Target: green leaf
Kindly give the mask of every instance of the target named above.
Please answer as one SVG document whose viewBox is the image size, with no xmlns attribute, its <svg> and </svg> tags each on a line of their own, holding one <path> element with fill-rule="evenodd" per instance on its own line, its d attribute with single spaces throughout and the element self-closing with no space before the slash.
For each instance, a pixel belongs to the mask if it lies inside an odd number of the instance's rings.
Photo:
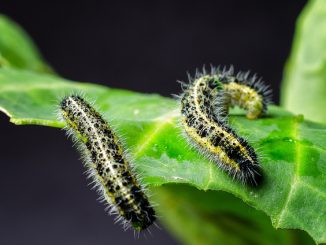
<svg viewBox="0 0 326 245">
<path fill-rule="evenodd" d="M 302 116 L 295 116 L 275 106 L 269 108 L 269 113 L 267 117 L 256 120 L 247 120 L 242 112 L 231 112 L 230 123 L 240 135 L 246 137 L 260 155 L 265 181 L 259 188 L 251 188 L 234 181 L 200 154 L 190 148 L 181 134 L 181 130 L 178 126 L 178 105 L 176 101 L 156 95 L 142 94 L 128 91 L 113 89 L 93 84 L 71 82 L 52 75 L 44 75 L 26 71 L 19 71 L 3 67 L 0 71 L 0 109 L 11 117 L 11 121 L 17 124 L 33 124 L 57 127 L 62 127 L 63 123 L 56 121 L 56 110 L 59 98 L 65 94 L 75 91 L 85 92 L 90 99 L 96 99 L 96 104 L 106 119 L 114 125 L 119 135 L 123 135 L 125 145 L 134 159 L 137 170 L 143 174 L 145 182 L 152 186 L 158 186 L 169 183 L 185 183 L 193 186 L 201 190 L 221 190 L 231 193 L 256 209 L 262 211 L 270 217 L 275 228 L 296 228 L 308 232 L 317 243 L 326 242 L 326 190 L 326 126 L 310 122 L 304 121 Z"/>
<path fill-rule="evenodd" d="M 32 70 L 40 72 L 48 72 L 52 70 L 49 67 L 43 63 L 41 56 L 38 51 L 29 37 L 21 27 L 15 23 L 5 16 L 0 14 L 0 66 L 8 66 Z"/>
<path fill-rule="evenodd" d="M 308 118 L 317 122 L 321 122 L 326 123 L 326 113 L 324 113 L 326 106 L 325 93 L 326 95 L 326 7 L 326 0 L 315 0 L 309 2 L 300 16 L 297 21 L 293 46 L 291 54 L 285 69 L 284 80 L 282 85 L 281 96 L 282 105 L 287 109 L 296 113 L 304 114 Z"/>
<path fill-rule="evenodd" d="M 155 189 L 154 196 L 156 201 L 160 204 L 158 208 L 161 216 L 161 220 L 182 240 L 191 245 L 203 244 L 207 245 L 224 244 L 233 245 L 250 244 L 282 245 L 315 244 L 307 234 L 302 231 L 290 230 L 277 230 L 272 227 L 269 218 L 258 210 L 248 208 L 246 204 L 239 199 L 228 193 L 219 191 L 210 191 L 204 192 L 185 185 L 177 184 L 170 184 Z"/>
</svg>

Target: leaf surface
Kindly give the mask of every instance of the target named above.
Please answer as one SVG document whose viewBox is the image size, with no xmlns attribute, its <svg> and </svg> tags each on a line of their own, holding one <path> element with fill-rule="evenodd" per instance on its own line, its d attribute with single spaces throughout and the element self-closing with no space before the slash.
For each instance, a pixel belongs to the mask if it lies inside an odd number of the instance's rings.
<svg viewBox="0 0 326 245">
<path fill-rule="evenodd" d="M 158 186 L 170 183 L 185 183 L 193 186 L 201 190 L 221 190 L 231 193 L 253 207 L 267 214 L 276 228 L 294 228 L 301 229 L 307 232 L 319 243 L 326 242 L 326 132 L 326 126 L 303 120 L 303 116 L 295 116 L 278 107 L 271 106 L 267 117 L 256 120 L 247 120 L 242 111 L 231 111 L 230 123 L 240 136 L 246 137 L 252 146 L 257 149 L 264 175 L 264 182 L 260 187 L 256 188 L 247 187 L 233 180 L 199 153 L 191 148 L 182 135 L 182 130 L 178 125 L 179 118 L 178 104 L 175 100 L 151 94 L 145 94 L 109 88 L 93 84 L 72 82 L 52 75 L 39 74 L 29 71 L 0 68 L 0 109 L 8 115 L 14 124 L 33 124 L 57 127 L 63 127 L 63 122 L 57 121 L 56 112 L 59 100 L 63 95 L 75 92 L 84 92 L 90 100 L 96 99 L 96 105 L 103 115 L 116 129 L 133 159 L 137 169 L 143 176 L 146 183 L 152 186 Z"/>
</svg>

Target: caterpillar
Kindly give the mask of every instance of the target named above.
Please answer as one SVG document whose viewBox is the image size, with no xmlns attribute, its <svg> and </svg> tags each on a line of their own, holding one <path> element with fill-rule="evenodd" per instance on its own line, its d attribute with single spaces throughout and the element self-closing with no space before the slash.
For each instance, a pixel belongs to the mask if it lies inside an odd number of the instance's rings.
<svg viewBox="0 0 326 245">
<path fill-rule="evenodd" d="M 209 74 L 204 68 L 202 73 L 197 71 L 194 78 L 189 77 L 189 84 L 182 83 L 184 91 L 180 97 L 181 119 L 181 124 L 186 136 L 190 143 L 206 155 L 223 170 L 233 177 L 244 183 L 255 185 L 261 180 L 262 175 L 258 160 L 257 155 L 253 147 L 243 138 L 237 135 L 235 131 L 228 125 L 226 118 L 229 107 L 238 106 L 246 110 L 248 118 L 254 119 L 265 114 L 270 100 L 271 91 L 255 76 L 249 77 L 249 73 L 238 73 L 235 76 L 233 66 L 229 70 L 216 68 L 212 68 Z"/>
<path fill-rule="evenodd" d="M 122 221 L 125 229 L 132 227 L 137 231 L 141 231 L 149 227 L 156 219 L 154 208 L 150 204 L 148 198 L 145 194 L 144 189 L 137 180 L 136 176 L 133 172 L 131 166 L 126 158 L 120 142 L 118 138 L 108 124 L 102 117 L 86 100 L 79 96 L 72 95 L 64 98 L 60 104 L 61 114 L 67 125 L 68 134 L 72 134 L 74 139 L 79 144 L 79 148 L 84 156 L 86 165 L 89 169 L 90 174 L 98 187 L 104 201 L 108 203 L 112 213 L 118 215 L 116 219 Z"/>
</svg>

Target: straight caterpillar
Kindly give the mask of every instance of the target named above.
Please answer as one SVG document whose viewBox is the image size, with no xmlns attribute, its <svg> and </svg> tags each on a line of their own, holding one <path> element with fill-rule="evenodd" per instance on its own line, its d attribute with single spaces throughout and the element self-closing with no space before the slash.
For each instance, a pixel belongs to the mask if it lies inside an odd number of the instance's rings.
<svg viewBox="0 0 326 245">
<path fill-rule="evenodd" d="M 267 86 L 263 85 L 261 80 L 256 81 L 256 76 L 249 78 L 249 73 L 239 73 L 235 76 L 232 66 L 228 71 L 217 68 L 212 68 L 211 73 L 207 74 L 205 70 L 201 73 L 197 72 L 195 78 L 190 78 L 190 83 L 186 85 L 180 99 L 181 109 L 181 124 L 189 141 L 196 147 L 206 155 L 222 169 L 235 178 L 245 183 L 257 185 L 261 175 L 261 171 L 255 150 L 248 143 L 245 139 L 237 135 L 233 129 L 228 125 L 225 119 L 228 112 L 228 108 L 237 105 L 246 110 L 248 118 L 253 119 L 263 115 L 266 111 L 269 100 L 270 91 Z"/>
<path fill-rule="evenodd" d="M 85 157 L 86 164 L 97 186 L 98 186 L 103 198 L 111 206 L 111 213 L 118 214 L 117 220 L 122 220 L 125 228 L 133 227 L 136 231 L 140 231 L 149 227 L 156 219 L 155 212 L 148 200 L 141 185 L 138 182 L 125 156 L 119 140 L 107 123 L 101 116 L 92 106 L 79 96 L 72 95 L 64 98 L 60 104 L 61 114 L 67 125 L 69 134 L 74 135 L 74 139 L 79 143 L 79 148 Z"/>
</svg>

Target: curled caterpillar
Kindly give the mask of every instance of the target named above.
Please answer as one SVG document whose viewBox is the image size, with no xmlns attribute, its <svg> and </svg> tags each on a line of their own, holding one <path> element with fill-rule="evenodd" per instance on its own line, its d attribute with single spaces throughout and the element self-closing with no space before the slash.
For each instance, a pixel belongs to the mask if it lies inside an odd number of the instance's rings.
<svg viewBox="0 0 326 245">
<path fill-rule="evenodd" d="M 255 77 L 249 78 L 248 73 L 240 73 L 234 76 L 233 67 L 229 71 L 212 68 L 211 74 L 197 72 L 195 78 L 190 78 L 190 83 L 186 85 L 180 99 L 181 109 L 181 123 L 187 137 L 192 144 L 200 148 L 209 158 L 230 175 L 245 183 L 257 185 L 261 175 L 261 171 L 255 150 L 248 144 L 246 140 L 236 134 L 226 122 L 225 117 L 229 107 L 237 105 L 247 110 L 247 117 L 253 119 L 264 114 L 266 111 L 270 92 L 267 87 L 263 85 L 261 81 L 256 82 Z"/>
<path fill-rule="evenodd" d="M 133 227 L 137 231 L 143 230 L 150 226 L 156 219 L 155 212 L 148 200 L 141 185 L 138 182 L 125 156 L 119 140 L 107 123 L 95 109 L 81 97 L 72 95 L 64 98 L 60 105 L 62 115 L 67 125 L 70 134 L 75 135 L 74 139 L 79 143 L 80 149 L 86 160 L 86 164 L 105 201 L 111 206 L 111 213 L 118 214 L 117 220 L 122 220 L 125 228 Z"/>
<path fill-rule="evenodd" d="M 222 101 L 216 101 L 224 103 L 223 108 L 218 104 L 215 105 L 216 108 L 227 112 L 229 107 L 238 106 L 246 110 L 248 119 L 255 119 L 264 115 L 267 111 L 267 106 L 271 101 L 271 89 L 269 89 L 269 86 L 264 84 L 261 78 L 257 79 L 257 75 L 249 76 L 251 72 L 239 72 L 235 76 L 233 66 L 231 66 L 229 70 L 216 68 L 212 67 L 211 74 L 209 74 L 222 84 L 220 96 L 222 96 Z"/>
</svg>

